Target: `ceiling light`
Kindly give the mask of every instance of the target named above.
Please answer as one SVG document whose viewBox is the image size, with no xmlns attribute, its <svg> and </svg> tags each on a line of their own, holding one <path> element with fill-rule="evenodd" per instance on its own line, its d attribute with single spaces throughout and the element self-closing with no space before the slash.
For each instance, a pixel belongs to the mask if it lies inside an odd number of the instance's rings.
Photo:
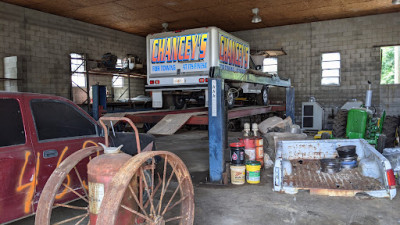
<svg viewBox="0 0 400 225">
<path fill-rule="evenodd" d="M 395 5 L 396 5 L 400 4 L 400 0 L 392 0 L 392 4 Z"/>
<path fill-rule="evenodd" d="M 252 12 L 254 15 L 251 22 L 254 23 L 258 23 L 262 21 L 262 19 L 258 14 L 259 10 L 258 8 L 254 8 L 253 7 Z M 396 0 L 392 0 L 394 1 Z M 400 1 L 400 0 L 397 0 L 399 1 Z"/>
<path fill-rule="evenodd" d="M 162 23 L 163 30 L 161 31 L 164 32 L 168 32 L 169 31 L 168 28 L 168 23 Z"/>
</svg>

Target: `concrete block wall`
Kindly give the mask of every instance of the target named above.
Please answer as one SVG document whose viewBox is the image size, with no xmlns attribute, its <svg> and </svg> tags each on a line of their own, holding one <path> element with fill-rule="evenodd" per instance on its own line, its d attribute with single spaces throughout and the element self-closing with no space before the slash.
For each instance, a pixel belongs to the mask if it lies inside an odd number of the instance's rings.
<svg viewBox="0 0 400 225">
<path fill-rule="evenodd" d="M 347 100 L 355 98 L 364 102 L 368 79 L 373 83 L 373 105 L 380 110 L 386 110 L 391 114 L 400 114 L 399 108 L 400 100 L 399 91 L 400 85 L 380 85 L 381 64 L 380 59 L 380 48 L 374 46 L 395 45 L 400 45 L 400 13 L 386 14 L 325 21 L 294 25 L 234 32 L 233 34 L 249 42 L 252 49 L 278 49 L 283 48 L 288 55 L 278 57 L 278 75 L 285 77 L 290 77 L 293 85 L 296 90 L 296 122 L 301 121 L 301 102 L 306 101 L 313 95 L 324 108 L 332 108 L 341 107 Z M 328 52 L 341 52 L 341 86 L 321 86 L 321 54 Z"/>
<path fill-rule="evenodd" d="M 400 89 L 399 85 L 384 85 L 380 87 L 381 107 L 385 109 L 386 109 L 386 111 L 387 115 L 400 115 Z"/>
<path fill-rule="evenodd" d="M 90 59 L 100 59 L 103 54 L 110 52 L 122 58 L 128 54 L 135 54 L 144 59 L 146 54 L 145 49 L 145 38 L 138 36 L 102 27 L 78 21 L 9 4 L 0 2 L 0 58 L 11 56 L 18 56 L 18 60 L 22 63 L 22 68 L 18 75 L 22 80 L 19 90 L 21 91 L 41 93 L 58 95 L 69 98 L 72 94 L 71 89 L 70 67 L 69 56 L 70 53 L 87 53 Z M 92 76 L 90 80 L 91 84 L 99 83 L 111 87 L 112 77 L 96 77 Z M 85 93 L 75 88 L 73 91 L 79 104 L 81 98 L 85 99 Z M 0 77 L 4 77 L 4 66 L 1 59 L 0 66 Z M 136 79 L 132 79 L 132 83 L 139 82 L 138 86 L 142 86 L 143 81 L 136 81 Z M 142 93 L 143 89 L 138 89 L 137 93 Z"/>
</svg>

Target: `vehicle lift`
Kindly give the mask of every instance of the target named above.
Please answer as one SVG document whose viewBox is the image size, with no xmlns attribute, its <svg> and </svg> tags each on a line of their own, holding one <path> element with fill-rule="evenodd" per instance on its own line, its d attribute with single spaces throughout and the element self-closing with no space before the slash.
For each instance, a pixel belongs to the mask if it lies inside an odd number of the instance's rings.
<svg viewBox="0 0 400 225">
<path fill-rule="evenodd" d="M 210 77 L 208 80 L 208 109 L 204 107 L 198 108 L 192 108 L 181 110 L 161 110 L 142 112 L 124 113 L 124 116 L 132 120 L 133 123 L 157 123 L 167 115 L 173 114 L 190 113 L 196 113 L 186 121 L 186 125 L 208 125 L 209 135 L 209 174 L 210 182 L 215 183 L 222 183 L 225 163 L 224 153 L 227 146 L 227 120 L 271 112 L 286 111 L 286 116 L 290 116 L 294 122 L 294 89 L 291 85 L 290 79 L 282 79 L 275 75 L 256 73 L 258 74 L 248 73 L 238 73 L 219 69 L 219 67 L 212 67 L 210 70 Z M 253 83 L 286 88 L 286 106 L 279 105 L 261 106 L 254 106 L 235 108 L 228 111 L 225 105 L 225 89 L 224 81 L 226 79 L 244 82 Z"/>
<path fill-rule="evenodd" d="M 209 174 L 210 182 L 215 183 L 222 183 L 225 164 L 224 152 L 227 147 L 227 131 L 226 127 L 227 115 L 227 111 L 225 106 L 224 81 L 226 79 L 244 82 L 261 84 L 265 85 L 282 87 L 286 88 L 286 115 L 291 117 L 294 121 L 294 89 L 291 85 L 290 79 L 281 79 L 277 76 L 267 74 L 263 75 L 250 73 L 238 73 L 219 69 L 218 67 L 212 67 L 210 70 L 210 77 L 208 83 L 208 94 L 209 98 L 208 102 L 209 120 L 208 118 L 209 127 L 208 125 L 209 133 Z"/>
</svg>

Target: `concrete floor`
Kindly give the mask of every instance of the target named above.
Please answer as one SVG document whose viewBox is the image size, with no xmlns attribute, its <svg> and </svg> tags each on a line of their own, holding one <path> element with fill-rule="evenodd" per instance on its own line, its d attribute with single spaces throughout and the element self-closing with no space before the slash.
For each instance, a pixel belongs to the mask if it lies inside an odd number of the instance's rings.
<svg viewBox="0 0 400 225">
<path fill-rule="evenodd" d="M 157 137 L 157 149 L 166 150 L 173 152 L 182 158 L 192 175 L 195 193 L 195 225 L 225 225 L 294 224 L 315 225 L 320 224 L 331 225 L 379 225 L 400 224 L 400 202 L 398 197 L 392 200 L 383 199 L 332 197 L 311 195 L 307 192 L 301 192 L 295 195 L 277 193 L 272 191 L 272 170 L 270 169 L 262 172 L 261 184 L 255 185 L 246 184 L 241 186 L 228 185 L 223 186 L 204 184 L 208 168 L 208 144 L 207 131 L 192 130 L 194 131 L 182 131 L 172 136 Z M 11 224 L 15 225 L 26 225 L 34 223 L 35 218 L 31 217 Z M 229 133 L 230 141 L 234 141 L 241 133 Z M 68 214 L 65 210 L 60 214 Z"/>
<path fill-rule="evenodd" d="M 246 184 L 241 186 L 228 185 L 222 186 L 199 184 L 199 181 L 203 181 L 208 169 L 208 146 L 207 131 L 191 131 L 180 133 L 170 137 L 158 137 L 158 148 L 172 151 L 182 158 L 191 173 L 195 188 L 195 225 L 241 225 L 280 224 L 331 225 L 377 225 L 400 224 L 400 216 L 399 211 L 400 207 L 399 196 L 392 200 L 386 199 L 381 199 L 334 197 L 311 195 L 307 192 L 301 192 L 295 195 L 277 193 L 272 191 L 272 168 L 262 172 L 261 184 L 255 185 Z M 233 142 L 241 133 L 230 133 L 230 142 Z"/>
</svg>

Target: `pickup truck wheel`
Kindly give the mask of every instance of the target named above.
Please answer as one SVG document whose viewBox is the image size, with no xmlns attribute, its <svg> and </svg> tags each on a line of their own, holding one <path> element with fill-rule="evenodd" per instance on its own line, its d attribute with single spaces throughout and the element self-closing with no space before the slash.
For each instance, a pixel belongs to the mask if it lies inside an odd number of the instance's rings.
<svg viewBox="0 0 400 225">
<path fill-rule="evenodd" d="M 267 106 L 268 104 L 268 88 L 267 86 L 263 86 L 263 87 L 260 94 L 259 93 L 256 97 L 257 104 L 260 105 Z"/>
<path fill-rule="evenodd" d="M 171 152 L 163 151 L 156 151 L 152 152 L 144 152 L 132 157 L 129 161 L 125 163 L 113 178 L 104 196 L 97 219 L 97 225 L 102 225 L 119 224 L 122 215 L 134 224 L 145 224 L 152 225 L 171 224 L 192 225 L 194 221 L 194 191 L 190 175 L 185 165 L 180 158 Z M 163 163 L 161 171 L 156 170 L 155 160 L 156 156 L 162 158 Z M 151 179 L 155 185 L 150 186 L 151 183 L 144 172 L 147 169 L 151 175 Z M 145 192 L 149 198 L 143 198 Z"/>
<path fill-rule="evenodd" d="M 186 100 L 184 96 L 185 95 L 173 95 L 173 102 L 176 109 L 180 109 L 184 108 L 184 107 L 186 104 Z"/>
<path fill-rule="evenodd" d="M 79 171 L 87 171 L 87 165 L 91 158 L 98 156 L 103 149 L 102 147 L 89 147 L 80 150 L 72 154 L 60 163 L 60 164 L 54 171 L 46 183 L 39 200 L 35 220 L 35 225 L 63 224 L 68 222 L 76 224 L 83 224 L 82 222 L 89 217 L 89 210 L 88 187 L 87 174 L 80 174 Z M 56 217 L 57 216 L 52 217 L 53 207 L 61 207 L 73 209 L 79 212 L 78 214 L 74 214 L 71 218 L 65 218 L 61 219 Z M 85 202 L 85 206 L 78 205 L 80 206 L 69 204 L 64 204 L 65 200 L 62 200 L 69 197 L 72 199 L 77 198 L 81 199 Z M 72 187 L 69 184 L 71 180 L 78 181 L 79 185 Z"/>
<path fill-rule="evenodd" d="M 387 139 L 386 140 L 385 147 L 390 148 L 394 147 L 395 146 L 396 134 L 396 130 L 398 126 L 399 122 L 399 117 L 397 116 L 386 116 L 383 126 L 382 133 L 386 135 Z"/>
</svg>

